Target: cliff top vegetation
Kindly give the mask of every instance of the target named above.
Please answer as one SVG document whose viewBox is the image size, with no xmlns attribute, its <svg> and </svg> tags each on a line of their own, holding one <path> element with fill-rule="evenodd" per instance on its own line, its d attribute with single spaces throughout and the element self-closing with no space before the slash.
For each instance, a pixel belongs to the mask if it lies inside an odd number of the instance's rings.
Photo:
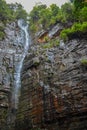
<svg viewBox="0 0 87 130">
<path fill-rule="evenodd" d="M 64 29 L 60 32 L 60 38 L 66 40 L 74 33 L 76 33 L 81 32 L 79 33 L 87 32 L 87 1 L 85 0 L 71 0 L 71 2 L 66 3 L 61 6 L 61 8 L 56 5 L 57 4 L 51 4 L 48 8 L 47 5 L 41 3 L 37 3 L 33 8 L 31 12 L 28 15 L 27 13 L 24 9 L 22 5 L 17 3 L 13 4 L 14 3 L 8 4 L 7 4 L 5 0 L 0 0 L 0 39 L 3 39 L 5 34 L 4 32 L 4 28 L 6 24 L 6 23 L 14 21 L 21 18 L 25 19 L 26 20 L 28 16 L 29 18 L 30 29 L 33 33 L 34 34 L 42 30 L 49 30 L 55 25 L 58 23 L 62 23 L 60 24 L 64 25 Z"/>
<path fill-rule="evenodd" d="M 22 5 L 17 3 L 13 4 L 14 3 L 10 4 L 7 4 L 5 0 L 0 0 L 0 40 L 2 40 L 3 39 L 5 35 L 4 28 L 7 23 L 15 21 L 18 19 L 22 18 L 26 20 L 27 16 L 27 14 Z"/>
<path fill-rule="evenodd" d="M 67 40 L 70 37 L 75 33 L 79 33 L 78 32 L 82 33 L 87 32 L 87 1 L 83 0 L 73 0 L 70 2 L 66 3 L 61 6 L 61 8 L 59 7 L 55 4 L 50 5 L 50 7 L 46 7 L 48 6 L 41 4 L 43 3 L 39 3 L 34 6 L 32 11 L 30 12 L 29 16 L 30 28 L 33 33 L 40 32 L 38 31 L 44 30 L 48 30 L 54 26 L 54 25 L 58 23 L 62 23 L 63 26 L 64 24 L 64 30 L 62 30 L 60 34 L 60 38 L 65 39 L 63 40 Z"/>
</svg>

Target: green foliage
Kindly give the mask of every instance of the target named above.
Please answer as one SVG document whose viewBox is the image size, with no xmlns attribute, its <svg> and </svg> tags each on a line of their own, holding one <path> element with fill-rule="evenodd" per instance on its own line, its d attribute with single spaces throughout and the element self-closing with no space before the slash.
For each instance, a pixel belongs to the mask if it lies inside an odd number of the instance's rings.
<svg viewBox="0 0 87 130">
<path fill-rule="evenodd" d="M 45 38 L 44 36 L 44 41 L 47 42 L 49 42 L 49 38 L 46 36 Z"/>
<path fill-rule="evenodd" d="M 37 31 L 41 28 L 39 27 L 43 25 L 40 25 L 44 23 L 42 22 L 44 22 L 46 18 L 43 17 L 43 18 L 44 19 L 40 18 L 44 11 L 45 11 L 46 7 L 46 5 L 42 5 L 41 3 L 37 3 L 33 8 L 34 9 L 30 12 L 29 17 L 30 28 L 31 27 L 30 29 L 33 31 L 34 31 L 36 30 Z M 35 26 L 36 28 L 37 29 L 34 28 Z M 33 29 L 34 29 L 34 30 L 33 30 Z"/>
<path fill-rule="evenodd" d="M 79 17 L 80 21 L 87 21 L 87 6 L 84 6 L 80 11 L 80 16 Z"/>
<path fill-rule="evenodd" d="M 50 20 L 49 18 L 50 22 L 49 20 L 49 26 L 50 26 L 54 25 L 57 21 L 58 20 L 57 16 L 60 10 L 58 6 L 56 4 L 52 4 L 51 6 L 50 4 L 50 8 L 48 8 L 50 12 Z"/>
<path fill-rule="evenodd" d="M 29 18 L 30 16 L 29 23 L 30 21 L 30 26 L 35 25 L 36 25 L 36 31 L 42 30 L 40 29 L 45 29 L 49 28 L 48 29 L 53 26 L 53 25 L 59 21 L 65 23 L 68 21 L 74 21 L 74 15 L 73 11 L 74 13 L 74 8 L 72 4 L 70 3 L 66 3 L 60 8 L 55 4 L 50 5 L 50 7 L 47 7 L 47 6 L 40 3 L 40 4 L 35 5 L 33 9 L 30 13 Z M 33 29 L 32 27 L 32 31 L 34 31 L 35 31 L 35 29 L 33 30 Z"/>
<path fill-rule="evenodd" d="M 84 21 L 85 20 L 86 22 L 87 18 L 87 11 L 86 6 L 87 8 L 87 2 L 84 1 L 86 0 L 74 0 L 74 12 L 75 20 L 80 21 Z"/>
<path fill-rule="evenodd" d="M 82 27 L 81 25 L 80 31 L 85 32 L 87 32 L 87 22 L 83 22 Z"/>
<path fill-rule="evenodd" d="M 53 16 L 57 16 L 57 15 L 59 11 L 59 7 L 55 4 L 51 4 L 49 9 L 51 12 L 52 17 Z"/>
<path fill-rule="evenodd" d="M 64 29 L 61 33 L 60 35 L 61 39 L 63 39 L 65 42 L 68 38 L 67 33 L 66 34 L 67 30 L 68 29 Z"/>
<path fill-rule="evenodd" d="M 0 40 L 2 40 L 4 38 L 5 34 L 5 33 L 0 31 Z"/>
<path fill-rule="evenodd" d="M 62 30 L 60 34 L 61 39 L 65 40 L 65 41 L 71 36 L 76 33 L 79 34 L 79 32 L 83 33 L 87 32 L 87 22 L 82 22 L 84 23 L 76 23 L 70 28 Z"/>
<path fill-rule="evenodd" d="M 43 29 L 45 30 L 49 29 L 58 22 L 63 23 L 65 24 L 63 25 L 66 25 L 64 29 L 62 30 L 60 34 L 60 38 L 61 38 L 65 41 L 71 38 L 76 35 L 79 36 L 80 36 L 81 33 L 83 33 L 87 32 L 87 2 L 84 0 L 73 0 L 70 2 L 66 3 L 61 6 L 61 8 L 60 8 L 55 4 L 50 5 L 50 7 L 46 7 L 48 6 L 42 4 L 42 3 L 35 5 L 33 9 L 30 13 L 29 18 L 30 16 L 29 22 L 30 20 L 30 27 L 31 29 L 34 33 Z M 46 39 L 47 42 L 49 42 L 47 45 L 44 45 L 45 48 L 49 48 L 54 45 L 52 44 L 54 43 L 50 44 L 49 40 L 50 39 Z M 66 26 L 70 23 L 72 24 L 72 27 L 70 27 Z"/>
<path fill-rule="evenodd" d="M 27 14 L 25 10 L 23 9 L 22 5 L 17 3 L 13 4 L 7 4 L 5 0 L 0 0 L 0 40 L 4 40 L 3 39 L 5 35 L 4 29 L 6 24 L 9 22 L 11 22 L 21 18 L 26 20 L 28 15 Z"/>
<path fill-rule="evenodd" d="M 37 26 L 35 24 L 31 24 L 31 26 L 29 26 L 30 30 L 34 32 L 34 34 L 37 30 Z"/>
<path fill-rule="evenodd" d="M 49 49 L 53 47 L 55 47 L 59 45 L 59 40 L 55 39 L 50 40 L 48 43 L 42 45 L 43 48 L 46 49 L 48 48 Z"/>
<path fill-rule="evenodd" d="M 6 22 L 9 18 L 10 20 L 10 10 L 8 6 L 5 1 L 6 0 L 0 0 L 0 20 L 5 21 L 6 19 Z"/>
<path fill-rule="evenodd" d="M 0 40 L 2 40 L 3 39 L 5 35 L 4 31 L 4 27 L 3 23 L 0 23 Z"/>
<path fill-rule="evenodd" d="M 4 25 L 5 24 L 10 21 L 15 21 L 13 20 L 20 19 L 21 18 L 26 20 L 26 19 L 28 15 L 24 9 L 23 9 L 22 5 L 17 3 L 13 4 L 7 4 L 5 0 L 0 0 L 0 20 L 3 21 Z"/>
<path fill-rule="evenodd" d="M 65 40 L 64 41 L 68 40 L 68 35 L 71 34 L 72 30 L 71 32 L 71 29 L 63 29 L 65 30 L 61 31 L 60 35 L 61 39 Z"/>
<path fill-rule="evenodd" d="M 82 59 L 81 62 L 82 65 L 87 65 L 87 59 Z"/>
<path fill-rule="evenodd" d="M 28 16 L 27 12 L 26 12 L 21 4 L 15 3 L 14 5 L 13 3 L 8 5 L 11 11 L 11 14 L 13 17 L 12 16 L 13 20 L 18 19 L 22 19 L 27 20 L 27 16 Z"/>
<path fill-rule="evenodd" d="M 0 29 L 0 31 L 4 31 L 4 26 L 1 22 Z"/>
<path fill-rule="evenodd" d="M 42 28 L 47 29 L 49 27 L 51 16 L 50 10 L 47 8 L 42 10 L 41 9 L 40 15 L 39 24 L 43 25 L 42 26 Z"/>
<path fill-rule="evenodd" d="M 17 6 L 16 11 L 15 10 L 15 15 L 16 19 L 22 19 L 26 20 L 28 15 L 25 10 L 24 10 L 22 5 L 17 3 L 16 2 Z"/>
<path fill-rule="evenodd" d="M 82 24 L 80 23 L 76 23 L 72 26 L 71 31 L 71 33 L 76 32 L 82 31 L 81 30 Z"/>
<path fill-rule="evenodd" d="M 83 8 L 84 4 L 84 0 L 74 0 L 74 4 L 75 10 L 81 10 L 79 9 Z"/>
<path fill-rule="evenodd" d="M 36 29 L 36 31 L 38 31 L 42 29 L 46 29 L 50 27 L 51 26 L 56 23 L 57 19 L 57 17 L 56 17 L 58 13 L 59 9 L 59 8 L 56 4 L 52 4 L 50 7 L 46 7 L 48 6 L 41 4 L 43 3 L 38 3 L 40 4 L 36 4 L 33 9 L 30 13 L 29 17 L 31 18 L 29 20 L 30 26 L 35 25 L 36 25 Z M 33 30 L 31 31 L 34 31 L 35 29 Z"/>
<path fill-rule="evenodd" d="M 73 15 L 74 8 L 72 4 L 70 3 L 65 3 L 65 4 L 61 6 L 62 18 L 64 20 L 61 20 L 66 22 L 69 21 L 73 21 L 74 19 L 74 13 Z"/>
</svg>

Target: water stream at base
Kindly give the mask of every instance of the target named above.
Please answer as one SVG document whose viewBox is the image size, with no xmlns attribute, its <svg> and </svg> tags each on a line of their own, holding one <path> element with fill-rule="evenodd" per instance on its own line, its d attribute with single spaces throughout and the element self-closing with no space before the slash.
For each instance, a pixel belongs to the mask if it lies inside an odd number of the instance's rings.
<svg viewBox="0 0 87 130">
<path fill-rule="evenodd" d="M 25 24 L 24 20 L 20 19 L 22 20 L 18 20 L 18 25 L 23 32 L 24 30 L 25 35 L 25 39 L 24 50 L 21 55 L 21 59 L 18 63 L 17 65 L 17 69 L 14 71 L 16 71 L 14 76 L 15 80 L 15 85 L 14 96 L 15 96 L 14 98 L 15 102 L 14 100 L 15 104 L 14 105 L 16 109 L 18 106 L 18 101 L 20 94 L 21 82 L 21 78 L 20 80 L 21 76 L 21 72 L 23 64 L 24 59 L 27 53 L 31 42 L 30 37 L 28 31 L 28 24 Z"/>
</svg>

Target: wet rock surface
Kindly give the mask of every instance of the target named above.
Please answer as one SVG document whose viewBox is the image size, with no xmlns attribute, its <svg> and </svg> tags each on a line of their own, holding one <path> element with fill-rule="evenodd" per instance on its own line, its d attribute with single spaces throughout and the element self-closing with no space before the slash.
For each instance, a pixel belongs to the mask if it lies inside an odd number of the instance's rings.
<svg viewBox="0 0 87 130">
<path fill-rule="evenodd" d="M 6 27 L 5 28 L 5 36 L 6 34 L 5 38 L 1 41 L 0 42 L 0 130 L 5 130 L 3 129 L 10 130 L 10 123 L 13 123 L 13 118 L 14 112 L 13 114 L 13 109 L 15 109 L 14 106 L 14 97 L 13 99 L 15 84 L 14 74 L 17 74 L 15 73 L 16 67 L 20 59 L 20 56 L 23 50 L 24 37 L 22 36 L 24 35 L 18 27 L 17 23 L 16 22 L 12 22 L 14 23 L 9 24 L 8 23 Z"/>
<path fill-rule="evenodd" d="M 77 39 L 79 40 L 73 40 L 66 43 L 60 42 L 60 46 L 53 48 L 47 49 L 43 49 L 40 45 L 36 45 L 32 47 L 25 59 L 25 60 L 22 72 L 22 78 L 21 76 L 22 82 L 21 95 L 19 101 L 19 107 L 17 112 L 16 125 L 16 130 L 28 130 L 34 128 L 34 129 L 38 128 L 50 130 L 86 130 L 87 128 L 87 75 L 87 64 L 83 62 L 87 60 L 87 40 L 82 39 L 82 40 Z"/>
</svg>

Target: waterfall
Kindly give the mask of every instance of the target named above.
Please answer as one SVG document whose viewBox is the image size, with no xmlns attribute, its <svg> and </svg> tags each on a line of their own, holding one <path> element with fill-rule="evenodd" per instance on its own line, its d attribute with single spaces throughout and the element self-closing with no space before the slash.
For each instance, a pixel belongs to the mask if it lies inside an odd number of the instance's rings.
<svg viewBox="0 0 87 130">
<path fill-rule="evenodd" d="M 17 69 L 16 67 L 14 77 L 15 81 L 15 85 L 14 96 L 15 96 L 14 98 L 15 102 L 14 100 L 15 104 L 15 108 L 17 108 L 18 104 L 18 100 L 20 95 L 21 81 L 20 77 L 21 79 L 21 72 L 23 64 L 23 62 L 29 48 L 31 41 L 30 43 L 30 39 L 28 31 L 28 24 L 25 24 L 24 20 L 20 19 L 22 20 L 18 20 L 18 25 L 23 32 L 24 30 L 25 35 L 25 38 L 24 49 L 21 55 L 19 56 L 21 57 L 19 62 L 17 64 Z"/>
</svg>

